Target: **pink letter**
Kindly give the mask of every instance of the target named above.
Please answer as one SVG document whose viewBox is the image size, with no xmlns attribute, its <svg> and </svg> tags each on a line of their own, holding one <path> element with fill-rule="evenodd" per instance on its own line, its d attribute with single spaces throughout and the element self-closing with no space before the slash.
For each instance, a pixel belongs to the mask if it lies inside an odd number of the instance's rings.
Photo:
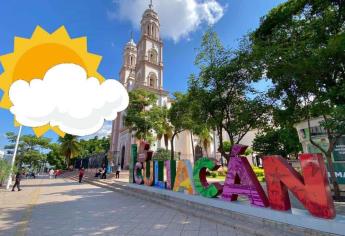
<svg viewBox="0 0 345 236">
<path fill-rule="evenodd" d="M 228 166 L 228 171 L 223 190 L 222 197 L 223 199 L 232 201 L 236 201 L 239 194 L 247 196 L 250 200 L 252 205 L 267 207 L 269 204 L 268 200 L 261 186 L 246 157 L 244 157 L 238 155 L 243 154 L 247 147 L 240 145 L 234 145 L 232 151 L 230 160 Z"/>
</svg>

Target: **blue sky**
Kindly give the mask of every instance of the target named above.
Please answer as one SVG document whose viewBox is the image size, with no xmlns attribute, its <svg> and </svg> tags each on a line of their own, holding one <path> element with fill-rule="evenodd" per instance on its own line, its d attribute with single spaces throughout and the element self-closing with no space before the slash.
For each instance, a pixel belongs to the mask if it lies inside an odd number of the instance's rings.
<svg viewBox="0 0 345 236">
<path fill-rule="evenodd" d="M 15 36 L 25 37 L 29 38 L 37 25 L 42 26 L 45 30 L 52 32 L 62 25 L 66 27 L 71 37 L 88 36 L 88 51 L 104 56 L 98 71 L 106 78 L 118 79 L 118 75 L 122 62 L 122 52 L 124 44 L 128 41 L 130 33 L 134 29 L 134 37 L 137 42 L 139 38 L 138 22 L 135 20 L 141 16 L 137 11 L 131 10 L 131 3 L 135 8 L 135 4 L 149 4 L 148 0 L 91 0 L 28 0 L 24 1 L 18 0 L 2 1 L 0 5 L 0 55 L 13 52 L 13 40 Z M 203 33 L 207 28 L 207 23 L 215 22 L 214 27 L 225 46 L 236 48 L 239 39 L 245 34 L 259 26 L 260 17 L 264 16 L 271 9 L 284 1 L 278 0 L 183 0 L 187 2 L 201 4 L 207 2 L 212 9 L 219 12 L 215 19 L 209 18 L 202 12 L 196 8 L 199 17 L 176 41 L 176 34 L 171 37 L 168 25 L 174 26 L 178 19 L 183 20 L 183 5 L 179 5 L 174 8 L 177 12 L 172 13 L 177 16 L 169 22 L 169 18 L 165 20 L 166 25 L 161 25 L 165 28 L 164 41 L 164 88 L 170 92 L 179 91 L 185 91 L 187 87 L 187 79 L 190 74 L 198 72 L 193 63 L 196 54 L 195 50 L 199 45 Z M 0 149 L 6 144 L 5 133 L 9 131 L 17 132 L 13 125 L 13 116 L 9 111 L 0 109 Z M 166 5 L 179 0 L 155 0 L 154 3 L 163 11 L 167 10 Z M 56 135 L 50 132 L 45 135 L 56 140 Z M 31 128 L 24 128 L 24 134 L 32 133 Z M 266 84 L 261 82 L 260 86 L 264 88 Z M 0 73 L 2 69 L 0 64 Z"/>
</svg>

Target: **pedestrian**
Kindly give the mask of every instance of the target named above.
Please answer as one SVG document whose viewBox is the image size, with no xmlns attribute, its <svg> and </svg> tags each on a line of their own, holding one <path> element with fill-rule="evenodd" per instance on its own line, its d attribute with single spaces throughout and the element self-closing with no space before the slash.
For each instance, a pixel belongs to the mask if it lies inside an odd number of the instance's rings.
<svg viewBox="0 0 345 236">
<path fill-rule="evenodd" d="M 54 175 L 54 169 L 50 169 L 49 174 L 49 178 L 52 179 Z"/>
<path fill-rule="evenodd" d="M 116 174 L 115 178 L 118 179 L 119 179 L 120 176 L 121 166 L 119 163 L 116 170 Z"/>
<path fill-rule="evenodd" d="M 60 170 L 55 170 L 54 174 L 55 178 L 56 179 L 60 174 Z"/>
<path fill-rule="evenodd" d="M 16 186 L 19 192 L 20 191 L 21 191 L 20 185 L 21 177 L 22 177 L 20 171 L 18 171 L 15 178 L 15 184 L 13 186 L 12 191 L 16 191 L 14 190 Z"/>
<path fill-rule="evenodd" d="M 106 171 L 107 173 L 105 166 L 103 166 L 102 171 L 101 179 L 106 179 Z"/>
<path fill-rule="evenodd" d="M 100 178 L 102 174 L 102 169 L 99 169 L 97 173 L 95 174 L 95 178 Z"/>
<path fill-rule="evenodd" d="M 80 168 L 79 173 L 79 183 L 81 183 L 84 175 L 84 168 L 82 168 L 84 167 Z"/>
</svg>

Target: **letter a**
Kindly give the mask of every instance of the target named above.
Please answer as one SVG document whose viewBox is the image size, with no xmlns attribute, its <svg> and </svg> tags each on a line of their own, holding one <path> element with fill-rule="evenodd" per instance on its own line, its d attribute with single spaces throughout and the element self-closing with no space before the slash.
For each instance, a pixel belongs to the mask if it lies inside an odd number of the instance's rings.
<svg viewBox="0 0 345 236">
<path fill-rule="evenodd" d="M 268 156 L 263 159 L 264 168 L 267 185 L 268 195 L 271 207 L 277 210 L 291 210 L 291 205 L 288 193 L 288 188 L 311 214 L 317 217 L 329 219 L 334 218 L 336 214 L 327 177 L 326 169 L 323 158 L 321 154 L 301 154 L 300 158 L 303 176 L 301 175 L 289 165 L 287 161 L 280 156 Z"/>
<path fill-rule="evenodd" d="M 178 161 L 176 175 L 174 183 L 173 191 L 176 192 L 180 191 L 181 189 L 185 190 L 188 194 L 193 195 L 195 194 L 194 187 L 192 177 L 192 167 L 190 161 L 186 160 L 180 160 L 182 161 Z"/>
<path fill-rule="evenodd" d="M 232 151 L 230 160 L 228 166 L 228 173 L 225 182 L 222 195 L 222 199 L 233 201 L 237 200 L 239 194 L 247 196 L 250 200 L 252 205 L 263 207 L 268 207 L 269 203 L 264 191 L 261 186 L 246 157 L 238 156 L 246 150 L 247 146 L 238 145 L 234 145 Z"/>
</svg>

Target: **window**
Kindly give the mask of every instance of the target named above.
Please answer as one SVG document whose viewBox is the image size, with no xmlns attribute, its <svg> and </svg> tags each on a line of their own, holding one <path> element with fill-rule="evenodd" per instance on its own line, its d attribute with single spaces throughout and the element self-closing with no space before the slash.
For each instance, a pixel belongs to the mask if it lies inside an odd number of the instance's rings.
<svg viewBox="0 0 345 236">
<path fill-rule="evenodd" d="M 150 87 L 154 87 L 154 82 L 155 84 L 154 78 L 150 78 Z"/>
<path fill-rule="evenodd" d="M 158 54 L 156 50 L 155 49 L 151 49 L 148 54 L 149 54 L 149 62 L 157 64 L 158 60 Z"/>
<path fill-rule="evenodd" d="M 314 126 L 316 127 L 312 127 L 311 126 L 310 131 L 311 136 L 315 136 L 327 134 L 326 133 L 324 128 L 319 126 Z"/>
<path fill-rule="evenodd" d="M 153 88 L 156 88 L 157 86 L 157 77 L 154 73 L 150 73 L 149 76 L 148 81 L 148 85 Z"/>
</svg>

